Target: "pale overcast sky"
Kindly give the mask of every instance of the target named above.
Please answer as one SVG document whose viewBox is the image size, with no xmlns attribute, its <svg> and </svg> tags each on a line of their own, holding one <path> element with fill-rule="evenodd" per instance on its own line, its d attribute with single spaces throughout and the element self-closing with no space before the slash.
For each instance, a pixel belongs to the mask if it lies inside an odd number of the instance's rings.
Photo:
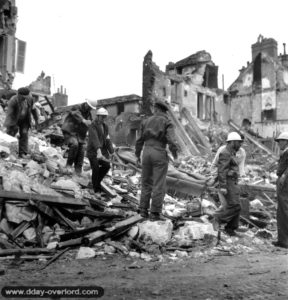
<svg viewBox="0 0 288 300">
<path fill-rule="evenodd" d="M 225 90 L 237 78 L 239 69 L 251 59 L 251 44 L 256 42 L 259 34 L 276 39 L 278 43 L 278 53 L 283 53 L 283 42 L 288 44 L 287 23 L 287 5 L 285 0 L 264 1 L 256 0 L 201 0 L 78 0 L 15 0 L 18 8 L 17 38 L 27 42 L 25 74 L 16 73 L 14 88 L 30 84 L 43 71 L 52 78 L 52 93 L 62 84 L 66 89 L 69 96 L 69 104 L 83 102 L 85 98 L 100 99 L 130 94 L 142 95 L 142 68 L 143 58 L 150 48 L 153 53 L 153 60 L 164 72 L 166 64 L 170 61 L 175 62 L 201 50 L 205 50 L 210 53 L 215 64 L 219 66 L 218 79 L 219 87 L 222 88 L 222 73 L 225 78 Z"/>
</svg>

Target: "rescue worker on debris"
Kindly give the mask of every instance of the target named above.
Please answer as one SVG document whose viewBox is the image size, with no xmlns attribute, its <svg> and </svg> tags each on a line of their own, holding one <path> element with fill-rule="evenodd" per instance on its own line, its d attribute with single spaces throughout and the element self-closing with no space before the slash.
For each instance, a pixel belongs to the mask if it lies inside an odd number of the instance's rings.
<svg viewBox="0 0 288 300">
<path fill-rule="evenodd" d="M 62 125 L 62 131 L 64 138 L 65 143 L 68 145 L 68 153 L 67 164 L 66 166 L 69 171 L 72 171 L 73 163 L 74 165 L 76 175 L 81 175 L 85 152 L 85 147 L 86 139 L 88 128 L 91 124 L 92 118 L 91 111 L 96 108 L 97 101 L 87 100 L 81 104 L 74 107 L 66 116 Z"/>
<path fill-rule="evenodd" d="M 227 144 L 223 150 L 219 154 L 218 165 L 217 163 L 218 172 L 219 192 L 225 196 L 226 205 L 223 209 L 216 212 L 214 216 L 217 223 L 221 222 L 226 223 L 225 230 L 226 233 L 232 236 L 237 235 L 235 231 L 239 227 L 240 210 L 241 212 L 239 189 L 238 185 L 239 167 L 236 158 L 236 153 L 240 148 L 243 141 L 240 135 L 236 132 L 232 132 L 228 134 L 227 141 L 226 139 Z"/>
<path fill-rule="evenodd" d="M 281 152 L 277 172 L 278 177 L 276 187 L 277 185 L 277 200 L 278 204 L 277 211 L 277 222 L 278 240 L 272 243 L 276 246 L 284 248 L 288 248 L 288 132 L 284 132 L 279 135 L 277 139 L 274 139 L 278 142 Z"/>
<path fill-rule="evenodd" d="M 236 161 L 239 167 L 239 175 L 241 176 L 245 176 L 245 167 L 246 153 L 245 149 L 241 146 L 239 150 L 236 153 Z M 225 149 L 226 145 L 223 145 L 218 148 L 218 149 L 213 160 L 210 169 L 212 174 L 216 170 L 217 173 L 217 166 L 219 158 L 219 154 Z M 243 142 L 244 141 L 244 137 L 241 133 L 240 135 Z"/>
<path fill-rule="evenodd" d="M 31 94 L 29 88 L 23 87 L 18 89 L 17 94 L 12 97 L 8 102 L 8 106 L 6 116 L 3 126 L 7 128 L 6 133 L 12 136 L 16 136 L 16 135 L 19 130 L 19 158 L 25 158 L 29 151 L 28 147 L 29 131 L 32 125 L 32 114 L 35 122 L 35 126 L 39 125 L 38 124 L 38 116 L 37 111 L 35 108 L 35 103 L 34 99 Z"/>
<path fill-rule="evenodd" d="M 98 194 L 101 192 L 101 182 L 110 169 L 109 156 L 114 153 L 114 149 L 111 141 L 109 135 L 108 125 L 104 122 L 108 115 L 108 111 L 103 107 L 96 110 L 96 117 L 93 121 L 89 128 L 88 139 L 87 152 L 87 156 L 90 162 L 91 167 L 92 171 L 92 183 L 94 192 Z"/>
<path fill-rule="evenodd" d="M 150 221 L 162 220 L 166 219 L 161 215 L 166 186 L 166 178 L 168 167 L 168 155 L 166 149 L 167 143 L 175 160 L 178 160 L 178 147 L 173 126 L 167 115 L 169 108 L 165 102 L 159 100 L 155 102 L 154 109 L 154 115 L 143 121 L 140 128 L 139 137 L 136 142 L 135 152 L 137 159 L 137 163 L 141 164 L 141 152 L 144 145 L 142 157 L 142 183 L 141 196 L 139 208 L 140 215 L 144 218 L 148 218 L 148 209 L 150 208 Z M 150 205 L 150 200 L 152 197 L 151 206 Z"/>
</svg>

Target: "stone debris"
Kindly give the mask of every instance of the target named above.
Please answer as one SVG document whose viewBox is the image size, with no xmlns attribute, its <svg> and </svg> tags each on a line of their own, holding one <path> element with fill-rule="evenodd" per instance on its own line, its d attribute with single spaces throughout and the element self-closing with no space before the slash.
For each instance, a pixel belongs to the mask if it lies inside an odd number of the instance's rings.
<svg viewBox="0 0 288 300">
<path fill-rule="evenodd" d="M 140 198 L 141 184 L 141 171 L 137 167 L 133 149 L 129 147 L 117 147 L 115 155 L 111 162 L 111 170 L 103 181 L 103 193 L 96 195 L 92 192 L 91 179 L 91 171 L 89 161 L 85 158 L 81 177 L 66 168 L 66 145 L 51 145 L 51 139 L 44 137 L 52 134 L 53 130 L 49 128 L 48 133 L 44 131 L 40 138 L 35 132 L 29 139 L 29 147 L 33 150 L 28 158 L 17 159 L 17 140 L 0 131 L 0 175 L 1 181 L 0 194 L 0 256 L 7 257 L 16 249 L 35 251 L 35 259 L 39 259 L 37 248 L 54 253 L 67 248 L 77 250 L 76 259 L 91 258 L 108 255 L 127 255 L 135 259 L 141 259 L 147 262 L 154 261 L 162 261 L 166 258 L 172 261 L 186 258 L 201 259 L 208 256 L 229 255 L 257 251 L 258 247 L 267 246 L 276 234 L 275 182 L 276 182 L 275 168 L 268 158 L 263 166 L 263 152 L 256 160 L 257 148 L 253 148 L 253 157 L 247 155 L 245 174 L 240 180 L 242 209 L 240 233 L 238 238 L 228 236 L 220 229 L 215 232 L 211 219 L 221 203 L 210 175 L 210 167 L 213 156 L 208 152 L 200 157 L 182 156 L 180 166 L 169 165 L 167 177 L 167 189 L 162 212 L 167 221 L 152 222 L 141 218 L 137 213 Z M 222 140 L 216 125 L 212 132 L 207 131 L 213 149 L 217 150 L 218 145 Z"/>
</svg>

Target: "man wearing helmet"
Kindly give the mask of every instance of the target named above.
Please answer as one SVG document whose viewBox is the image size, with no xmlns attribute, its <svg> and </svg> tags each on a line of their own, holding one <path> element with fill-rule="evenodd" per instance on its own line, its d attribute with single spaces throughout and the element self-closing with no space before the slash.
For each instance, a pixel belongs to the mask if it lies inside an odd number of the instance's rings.
<svg viewBox="0 0 288 300">
<path fill-rule="evenodd" d="M 232 236 L 236 235 L 235 230 L 238 228 L 239 224 L 240 213 L 241 209 L 239 195 L 239 189 L 238 184 L 239 168 L 236 157 L 236 153 L 240 148 L 243 141 L 240 135 L 236 132 L 229 133 L 226 141 L 227 143 L 226 147 L 219 153 L 218 164 L 217 162 L 218 174 L 219 190 L 225 197 L 226 201 L 226 205 L 223 210 L 221 210 L 215 213 L 215 219 L 221 222 L 227 223 L 225 229 L 226 233 Z"/>
<path fill-rule="evenodd" d="M 96 110 L 96 117 L 89 128 L 88 139 L 87 152 L 87 156 L 90 162 L 91 167 L 92 171 L 92 181 L 93 189 L 95 193 L 101 193 L 101 182 L 110 169 L 110 163 L 106 160 L 109 159 L 109 154 L 113 154 L 114 152 L 113 146 L 109 136 L 108 125 L 104 122 L 108 115 L 108 111 L 103 107 Z"/>
<path fill-rule="evenodd" d="M 35 107 L 35 103 L 29 89 L 24 87 L 18 89 L 18 93 L 10 99 L 8 103 L 8 107 L 5 121 L 3 126 L 7 128 L 7 135 L 15 136 L 19 130 L 19 157 L 25 157 L 28 153 L 28 134 L 31 127 L 32 121 L 31 114 L 35 121 L 36 127 L 38 123 L 38 116 L 37 111 Z"/>
<path fill-rule="evenodd" d="M 73 107 L 72 111 L 69 112 L 65 118 L 62 126 L 62 130 L 65 142 L 68 146 L 68 151 L 67 166 L 68 170 L 71 170 L 74 164 L 76 174 L 80 175 L 82 171 L 83 164 L 85 151 L 85 145 L 88 128 L 91 123 L 92 118 L 91 111 L 92 109 L 96 109 L 96 104 L 88 100 L 87 101 L 79 105 Z"/>
<path fill-rule="evenodd" d="M 288 248 L 288 221 L 287 223 L 288 217 L 288 132 L 282 132 L 275 140 L 278 142 L 281 152 L 277 172 L 278 177 L 277 184 L 277 200 L 278 204 L 277 211 L 277 222 L 278 240 L 272 243 L 276 246 L 284 248 Z"/>
<path fill-rule="evenodd" d="M 139 137 L 136 143 L 135 154 L 140 164 L 140 156 L 144 145 L 142 160 L 142 186 L 140 204 L 139 206 L 140 214 L 143 218 L 148 218 L 148 209 L 150 209 L 150 221 L 165 220 L 161 214 L 166 187 L 166 178 L 168 167 L 168 156 L 166 150 L 167 143 L 174 159 L 177 159 L 178 151 L 178 147 L 173 126 L 167 115 L 169 108 L 167 104 L 162 101 L 156 101 L 154 108 L 154 115 L 145 120 L 141 125 Z M 151 209 L 150 206 L 150 198 L 152 198 L 151 205 Z"/>
</svg>

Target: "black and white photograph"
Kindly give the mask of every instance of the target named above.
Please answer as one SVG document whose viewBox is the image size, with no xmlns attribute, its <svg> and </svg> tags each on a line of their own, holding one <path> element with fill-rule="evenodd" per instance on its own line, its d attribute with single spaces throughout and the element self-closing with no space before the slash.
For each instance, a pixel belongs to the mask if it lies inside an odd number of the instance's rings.
<svg viewBox="0 0 288 300">
<path fill-rule="evenodd" d="M 288 62 L 287 1 L 185 0 L 0 0 L 0 299 L 14 300 L 53 299 L 154 300 L 288 300 Z"/>
</svg>

